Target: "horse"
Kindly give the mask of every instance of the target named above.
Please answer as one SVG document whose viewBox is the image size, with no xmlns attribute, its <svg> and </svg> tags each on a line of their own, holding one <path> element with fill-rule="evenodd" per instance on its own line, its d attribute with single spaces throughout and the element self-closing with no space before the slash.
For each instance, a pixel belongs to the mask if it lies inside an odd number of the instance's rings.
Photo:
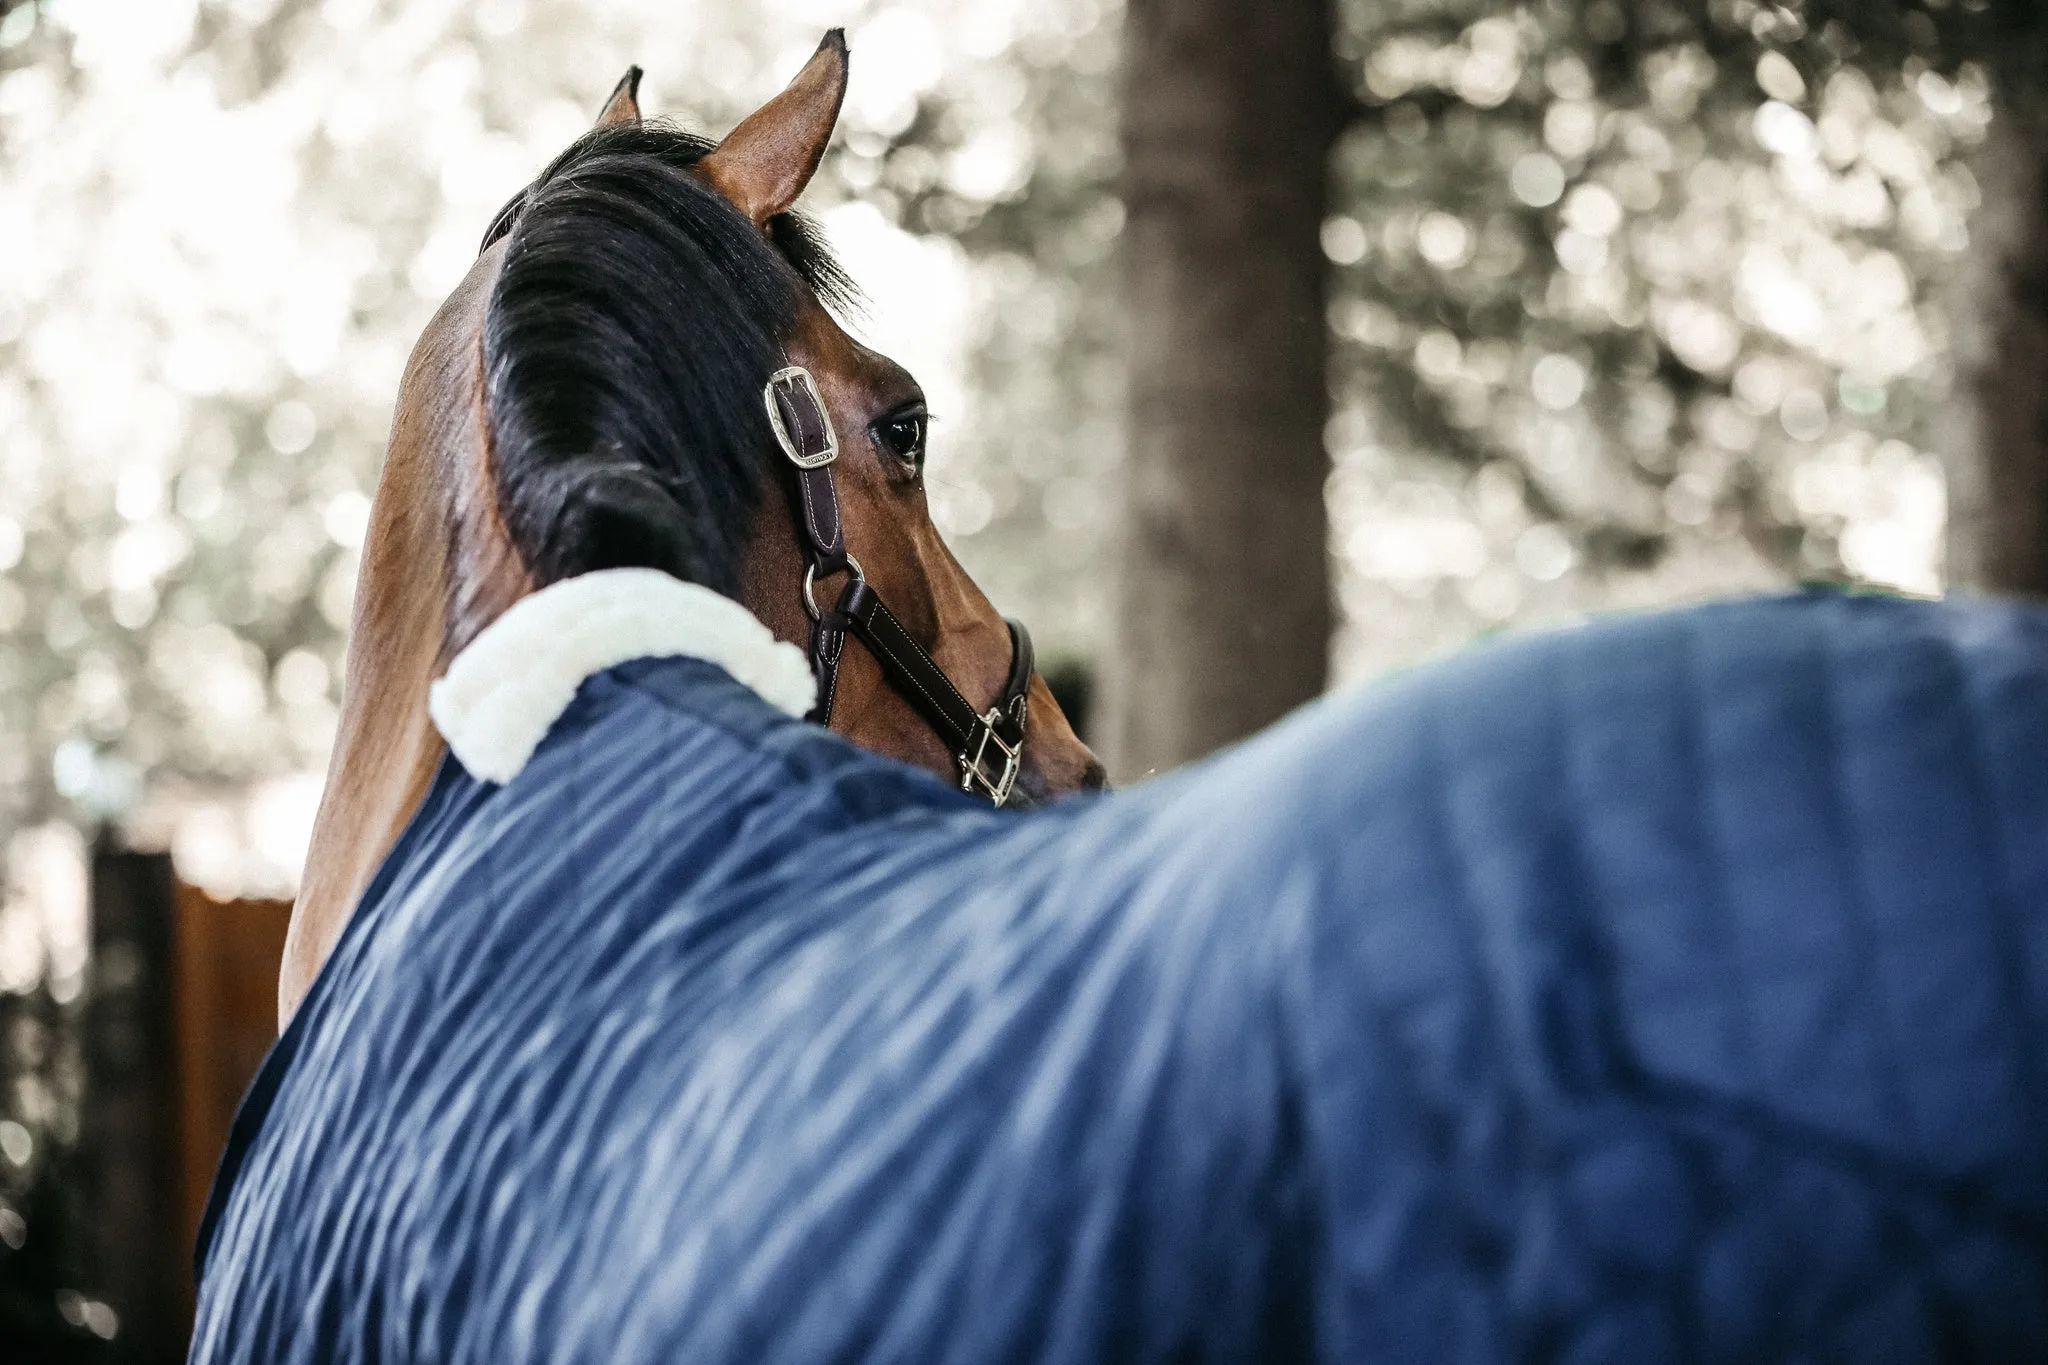
<svg viewBox="0 0 2048 1365">
<path fill-rule="evenodd" d="M 429 716 L 429 689 L 483 628 L 542 585 L 599 569 L 640 565 L 706 584 L 743 604 L 782 641 L 807 645 L 826 688 L 821 717 L 852 741 L 958 779 L 970 739 L 994 754 L 1015 739 L 1014 770 L 998 800 L 1042 800 L 1103 785 L 1104 773 L 1031 665 L 1027 636 L 997 613 L 931 524 L 922 481 L 928 423 L 921 390 L 900 366 L 851 339 L 827 306 L 854 302 L 852 286 L 792 205 L 822 159 L 844 94 L 848 60 L 842 37 L 829 38 L 788 88 L 714 147 L 645 123 L 635 67 L 614 87 L 589 138 L 496 215 L 477 261 L 425 329 L 405 370 L 358 574 L 338 731 L 290 925 L 278 991 L 281 1026 L 315 977 L 369 879 L 419 804 L 446 749 Z M 526 258 L 507 276 L 513 224 L 524 215 L 584 213 L 579 178 L 620 175 L 622 163 L 682 178 L 669 195 L 703 217 L 707 189 L 740 215 L 718 225 L 725 259 L 672 260 L 648 246 L 636 260 L 606 261 L 601 236 L 522 243 Z M 780 478 L 760 408 L 736 402 L 711 378 L 774 354 L 804 373 L 780 406 L 847 441 L 832 461 Z M 618 311 L 601 326 L 567 327 L 555 306 L 599 275 Z M 838 608 L 820 611 L 813 580 L 848 576 Z M 969 730 L 988 708 L 967 703 L 968 694 L 1000 701 L 999 725 Z M 701 346 L 673 333 L 678 316 L 707 328 Z M 596 185 L 597 210 L 630 211 Z M 735 239 L 743 223 L 773 251 Z M 849 632 L 869 648 L 844 649 Z"/>
<path fill-rule="evenodd" d="M 426 694 L 445 751 L 243 1102 L 201 1227 L 195 1363 L 952 1360 L 961 1362 L 2038 1360 L 2048 1353 L 2048 633 L 2043 607 L 1808 590 L 1621 617 L 1504 639 L 1313 704 L 1232 750 L 1145 783 L 1008 812 L 946 762 L 907 763 L 806 720 L 822 690 L 818 653 L 870 611 L 854 574 L 803 650 L 744 607 L 703 527 L 759 538 L 742 496 L 686 532 L 650 494 L 626 444 L 600 445 L 597 493 L 543 465 L 499 490 L 507 537 L 547 579 L 481 622 Z M 675 247 L 694 284 L 738 292 L 804 260 L 673 145 L 599 131 L 514 211 L 494 294 L 516 306 L 525 265 L 589 227 Z M 857 431 L 813 354 L 766 345 L 727 352 L 686 396 L 714 415 L 749 411 L 798 469 Z M 534 300 L 539 335 L 485 325 L 485 384 L 522 392 L 506 356 L 578 363 L 547 343 L 569 321 L 605 336 L 637 307 L 564 268 Z M 755 130 L 791 194 L 822 138 L 795 101 Z M 521 531 L 532 520 L 571 528 L 618 517 L 647 563 L 578 558 L 588 540 Z M 979 695 L 999 695 L 1021 651 L 989 620 Z M 492 391 L 496 438 L 524 449 L 546 417 Z M 808 531 L 788 532 L 780 568 L 801 578 Z M 418 717 L 388 708 L 380 725 L 400 750 Z M 639 374 L 607 352 L 604 373 L 639 394 Z"/>
</svg>

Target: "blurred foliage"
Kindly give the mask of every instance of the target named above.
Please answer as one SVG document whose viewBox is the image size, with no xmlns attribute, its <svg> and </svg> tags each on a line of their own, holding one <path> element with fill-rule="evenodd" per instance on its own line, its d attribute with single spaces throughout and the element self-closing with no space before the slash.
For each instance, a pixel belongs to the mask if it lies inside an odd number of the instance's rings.
<svg viewBox="0 0 2048 1365">
<path fill-rule="evenodd" d="M 1655 600 L 1799 576 L 1939 590 L 1944 503 L 1938 450 L 1947 434 L 1949 283 L 1978 193 L 1967 162 L 2005 92 L 2035 89 L 2034 73 L 1998 56 L 2041 25 L 2031 6 L 1723 0 L 1550 0 L 1515 7 L 1451 0 L 1350 3 L 1336 47 L 1358 103 L 1334 158 L 1332 326 L 1338 347 L 1333 506 L 1353 665 L 1520 617 L 1611 602 Z M 1418 639 L 1369 638 L 1372 624 L 1415 621 Z"/>
<path fill-rule="evenodd" d="M 78 1288 L 90 1281 L 80 1237 L 86 1222 L 76 1125 L 83 1071 L 74 1016 L 42 984 L 24 993 L 0 992 L 0 1074 L 8 1078 L 7 1093 L 0 1105 L 0 1340 L 16 1358 L 51 1365 L 101 1359 L 104 1340 L 90 1328 L 86 1307 L 93 1303 Z"/>
</svg>

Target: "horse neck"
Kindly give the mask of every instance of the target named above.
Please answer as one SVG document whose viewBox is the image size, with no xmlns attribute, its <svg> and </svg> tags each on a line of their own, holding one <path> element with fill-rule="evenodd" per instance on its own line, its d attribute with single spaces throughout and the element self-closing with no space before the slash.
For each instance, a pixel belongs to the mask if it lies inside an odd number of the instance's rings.
<svg viewBox="0 0 2048 1365">
<path fill-rule="evenodd" d="M 446 747 L 427 714 L 428 689 L 453 655 L 497 615 L 531 589 L 531 580 L 499 517 L 483 398 L 481 337 L 485 311 L 503 246 L 488 251 L 430 323 L 408 362 L 362 558 L 352 616 L 341 718 L 286 944 L 279 989 L 280 1025 L 289 1019 L 338 939 L 365 887 L 424 797 Z"/>
</svg>

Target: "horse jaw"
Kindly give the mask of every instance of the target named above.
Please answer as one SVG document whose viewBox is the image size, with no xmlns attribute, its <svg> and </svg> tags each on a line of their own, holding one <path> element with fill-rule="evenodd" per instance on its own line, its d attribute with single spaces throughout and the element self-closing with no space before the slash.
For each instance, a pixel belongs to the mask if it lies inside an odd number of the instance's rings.
<svg viewBox="0 0 2048 1365">
<path fill-rule="evenodd" d="M 488 426 L 483 409 L 482 326 L 504 248 L 502 242 L 484 254 L 430 322 L 408 361 L 364 547 L 352 615 L 341 720 L 287 938 L 279 986 L 279 1026 L 288 1021 L 337 941 L 366 885 L 423 799 L 445 747 L 428 714 L 428 689 L 456 651 L 534 586 L 502 523 L 489 470 Z"/>
</svg>

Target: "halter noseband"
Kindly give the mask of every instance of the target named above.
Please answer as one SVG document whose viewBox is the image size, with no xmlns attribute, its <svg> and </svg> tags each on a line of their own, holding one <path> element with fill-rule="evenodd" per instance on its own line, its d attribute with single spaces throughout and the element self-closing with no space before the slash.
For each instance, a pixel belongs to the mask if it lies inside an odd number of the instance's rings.
<svg viewBox="0 0 2048 1365">
<path fill-rule="evenodd" d="M 830 722 L 845 639 L 850 633 L 866 646 L 891 686 L 913 705 L 953 751 L 962 791 L 981 793 L 998 806 L 1027 804 L 1016 783 L 1021 764 L 1034 663 L 1030 634 L 1020 622 L 1005 617 L 1012 644 L 1012 666 L 1001 694 L 984 715 L 978 712 L 869 585 L 857 560 L 847 552 L 832 466 L 838 455 L 838 439 L 811 373 L 793 365 L 772 375 L 763 391 L 767 413 L 778 442 L 795 470 L 795 507 L 807 558 L 801 594 L 812 623 L 809 658 L 818 682 L 818 704 L 808 719 L 823 725 Z M 851 576 L 834 609 L 820 610 L 815 597 L 815 579 L 843 572 Z"/>
</svg>

